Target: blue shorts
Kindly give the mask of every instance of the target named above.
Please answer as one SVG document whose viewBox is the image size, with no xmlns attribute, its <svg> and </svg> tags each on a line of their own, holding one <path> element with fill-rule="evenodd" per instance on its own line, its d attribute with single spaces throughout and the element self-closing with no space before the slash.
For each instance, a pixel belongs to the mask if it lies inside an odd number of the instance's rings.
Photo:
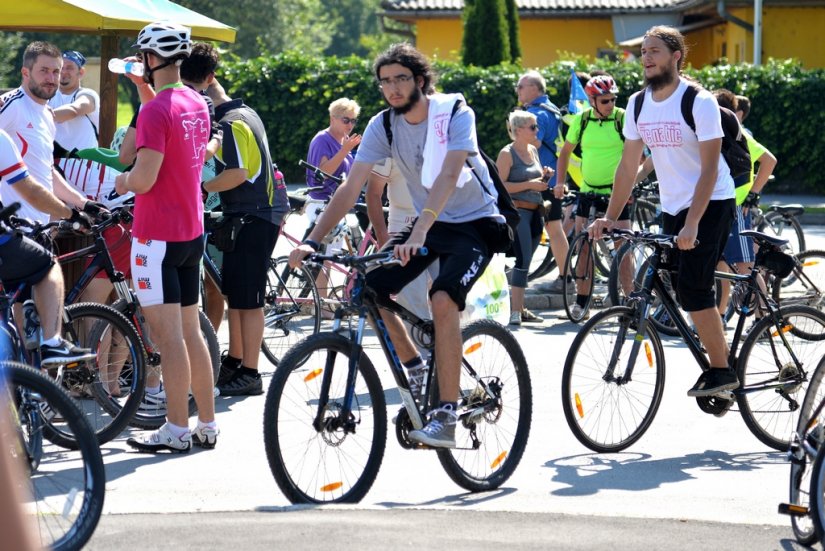
<svg viewBox="0 0 825 551">
<path fill-rule="evenodd" d="M 752 263 L 755 259 L 754 246 L 751 238 L 741 236 L 740 232 L 746 230 L 751 229 L 751 224 L 750 217 L 743 216 L 741 206 L 736 206 L 736 214 L 724 251 L 723 255 L 725 259 L 729 264 L 744 263 Z"/>
</svg>

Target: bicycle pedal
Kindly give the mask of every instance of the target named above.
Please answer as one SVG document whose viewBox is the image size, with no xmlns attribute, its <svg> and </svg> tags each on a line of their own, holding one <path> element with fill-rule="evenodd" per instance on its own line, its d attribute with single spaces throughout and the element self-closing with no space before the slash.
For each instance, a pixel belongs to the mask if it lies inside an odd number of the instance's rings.
<svg viewBox="0 0 825 551">
<path fill-rule="evenodd" d="M 808 516 L 810 512 L 809 508 L 804 506 L 800 505 L 785 503 L 780 503 L 778 507 L 778 513 L 781 514 L 797 517 L 804 517 Z"/>
</svg>

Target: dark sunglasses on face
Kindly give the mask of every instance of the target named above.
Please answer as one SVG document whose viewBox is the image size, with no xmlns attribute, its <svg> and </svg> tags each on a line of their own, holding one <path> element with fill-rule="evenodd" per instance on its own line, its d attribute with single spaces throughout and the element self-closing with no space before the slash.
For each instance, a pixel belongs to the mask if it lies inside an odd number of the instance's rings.
<svg viewBox="0 0 825 551">
<path fill-rule="evenodd" d="M 537 124 L 532 124 L 525 127 L 533 131 L 537 130 L 539 128 Z"/>
<path fill-rule="evenodd" d="M 617 98 L 613 97 L 615 98 L 605 99 L 599 99 L 599 103 L 602 105 L 607 105 L 611 103 L 616 103 L 617 99 Z"/>
<path fill-rule="evenodd" d="M 339 117 L 338 118 L 346 125 L 353 124 L 353 125 L 357 124 L 357 118 Z"/>
</svg>

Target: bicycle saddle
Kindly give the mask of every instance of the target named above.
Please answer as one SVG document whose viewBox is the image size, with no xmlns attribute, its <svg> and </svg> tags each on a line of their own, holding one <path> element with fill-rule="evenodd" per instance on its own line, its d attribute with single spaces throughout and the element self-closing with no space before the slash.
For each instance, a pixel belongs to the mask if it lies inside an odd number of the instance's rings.
<svg viewBox="0 0 825 551">
<path fill-rule="evenodd" d="M 767 245 L 781 248 L 782 247 L 788 244 L 789 240 L 774 236 L 773 236 L 754 230 L 745 230 L 740 232 L 741 236 L 752 238 L 758 245 L 762 246 Z"/>
<path fill-rule="evenodd" d="M 805 210 L 801 204 L 788 204 L 786 205 L 774 205 L 770 206 L 768 210 L 778 212 L 783 215 L 792 216 L 799 216 L 803 214 Z"/>
</svg>

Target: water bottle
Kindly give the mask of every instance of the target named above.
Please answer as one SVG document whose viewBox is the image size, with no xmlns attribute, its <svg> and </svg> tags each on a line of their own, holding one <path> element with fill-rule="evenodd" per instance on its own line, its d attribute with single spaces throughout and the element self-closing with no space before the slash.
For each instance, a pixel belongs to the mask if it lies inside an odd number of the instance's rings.
<svg viewBox="0 0 825 551">
<path fill-rule="evenodd" d="M 28 350 L 34 350 L 40 346 L 40 320 L 33 299 L 27 299 L 23 305 L 23 310 L 24 324 L 23 322 L 25 348 Z"/>
<path fill-rule="evenodd" d="M 274 168 L 274 172 L 275 188 L 278 189 L 285 187 L 285 182 L 283 173 L 279 169 L 277 165 L 273 163 Z"/>
<path fill-rule="evenodd" d="M 114 73 L 123 74 L 129 73 L 139 77 L 144 75 L 144 67 L 142 63 L 134 61 L 128 61 L 117 58 L 111 58 L 108 63 L 108 70 Z"/>
</svg>

